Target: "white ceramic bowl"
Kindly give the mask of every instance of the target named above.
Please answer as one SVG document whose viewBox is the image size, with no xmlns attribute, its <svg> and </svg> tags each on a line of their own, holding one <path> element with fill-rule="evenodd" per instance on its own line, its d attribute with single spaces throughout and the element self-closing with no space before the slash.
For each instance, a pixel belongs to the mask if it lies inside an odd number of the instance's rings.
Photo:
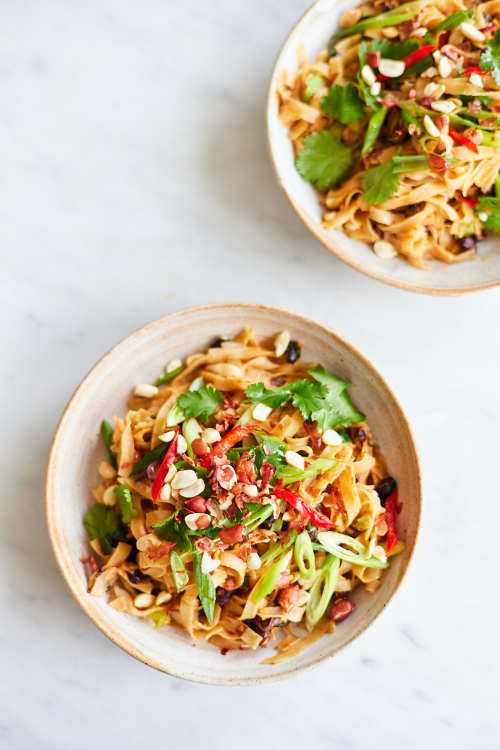
<svg viewBox="0 0 500 750">
<path fill-rule="evenodd" d="M 253 684 L 290 676 L 331 656 L 361 633 L 382 610 L 398 588 L 412 555 L 419 523 L 421 498 L 420 472 L 415 445 L 407 420 L 389 387 L 371 364 L 349 344 L 328 328 L 305 318 L 276 308 L 247 304 L 221 304 L 212 306 L 188 309 L 153 322 L 126 338 L 101 359 L 84 379 L 67 406 L 57 429 L 49 459 L 46 488 L 48 524 L 53 548 L 62 573 L 71 591 L 85 612 L 106 635 L 127 652 L 146 663 L 170 674 L 202 682 L 221 684 Z M 303 359 L 321 362 L 325 367 L 356 386 L 352 393 L 357 406 L 364 411 L 379 443 L 383 448 L 391 472 L 398 480 L 403 508 L 398 520 L 400 535 L 406 542 L 406 550 L 393 560 L 377 593 L 372 595 L 362 591 L 354 593 L 357 609 L 334 633 L 325 637 L 296 657 L 275 666 L 260 664 L 263 659 L 270 656 L 270 650 L 231 652 L 224 656 L 207 643 L 195 647 L 185 633 L 172 627 L 156 630 L 152 624 L 112 609 L 105 599 L 90 596 L 86 590 L 86 577 L 80 559 L 88 554 L 88 541 L 82 519 L 92 502 L 90 489 L 98 483 L 96 464 L 104 455 L 98 432 L 101 419 L 124 414 L 132 386 L 138 382 L 152 382 L 168 360 L 205 349 L 214 338 L 222 334 L 231 336 L 247 326 L 253 326 L 260 337 L 287 329 L 304 345 Z"/>
<path fill-rule="evenodd" d="M 272 160 L 280 185 L 295 211 L 314 236 L 330 251 L 352 267 L 380 281 L 412 291 L 434 294 L 457 294 L 500 285 L 500 240 L 493 234 L 488 241 L 480 243 L 479 249 L 480 255 L 476 260 L 452 265 L 439 261 L 433 261 L 431 270 L 423 271 L 412 266 L 400 257 L 386 261 L 376 256 L 368 244 L 350 238 L 339 230 L 325 230 L 322 225 L 322 212 L 316 191 L 311 184 L 301 178 L 295 168 L 293 150 L 287 131 L 278 118 L 278 105 L 276 92 L 278 77 L 285 68 L 290 74 L 297 70 L 296 52 L 299 45 L 303 45 L 310 60 L 314 60 L 317 53 L 326 47 L 331 34 L 338 28 L 340 19 L 346 10 L 359 4 L 359 0 L 318 0 L 297 23 L 288 36 L 279 54 L 272 73 L 267 104 L 267 121 L 268 143 Z"/>
</svg>

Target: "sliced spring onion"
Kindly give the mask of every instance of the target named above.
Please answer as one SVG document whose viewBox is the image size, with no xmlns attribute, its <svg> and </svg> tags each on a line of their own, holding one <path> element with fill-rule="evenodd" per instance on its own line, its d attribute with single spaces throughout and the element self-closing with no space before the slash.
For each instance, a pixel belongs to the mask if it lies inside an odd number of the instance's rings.
<svg viewBox="0 0 500 750">
<path fill-rule="evenodd" d="M 201 562 L 202 564 L 202 553 L 196 550 L 193 554 L 193 566 L 196 584 L 201 605 L 209 623 L 212 623 L 214 615 L 216 593 L 214 583 L 210 574 L 202 571 Z"/>
<path fill-rule="evenodd" d="M 337 459 L 321 458 L 309 461 L 309 465 L 302 469 L 287 465 L 278 466 L 276 474 L 277 478 L 281 479 L 285 485 L 294 483 L 305 479 L 314 477 L 331 469 L 338 463 Z"/>
<path fill-rule="evenodd" d="M 307 531 L 304 531 L 297 536 L 294 548 L 294 555 L 296 563 L 302 577 L 306 579 L 312 578 L 316 571 L 314 551 L 312 545 L 311 539 Z"/>
<path fill-rule="evenodd" d="M 179 592 L 185 586 L 186 586 L 189 580 L 189 576 L 186 570 L 181 557 L 175 550 L 172 550 L 170 557 L 170 562 L 174 583 L 177 591 Z"/>
<path fill-rule="evenodd" d="M 273 559 L 286 550 L 293 544 L 294 544 L 298 533 L 294 530 L 292 530 L 288 542 L 284 544 L 278 543 L 268 549 L 261 557 L 261 561 L 262 565 L 265 565 L 273 560 Z"/>
<path fill-rule="evenodd" d="M 268 518 L 273 514 L 273 506 L 267 503 L 257 510 L 253 511 L 248 517 L 247 519 L 243 520 L 243 525 L 245 526 L 247 533 L 251 532 L 259 526 Z"/>
<path fill-rule="evenodd" d="M 441 22 L 430 30 L 433 33 L 437 32 L 437 33 L 448 30 L 452 30 L 458 27 L 462 23 L 472 18 L 474 14 L 474 10 L 469 10 L 465 11 L 459 11 L 452 14 L 446 18 Z"/>
<path fill-rule="evenodd" d="M 335 590 L 338 578 L 340 563 L 340 559 L 329 553 L 321 568 L 317 573 L 309 593 L 309 597 L 306 608 L 306 623 L 309 628 L 314 627 L 324 614 Z"/>
<path fill-rule="evenodd" d="M 285 570 L 290 562 L 293 550 L 289 550 L 282 558 L 269 569 L 262 579 L 259 586 L 253 596 L 253 602 L 256 604 L 273 591 L 275 588 L 281 572 Z"/>
<path fill-rule="evenodd" d="M 194 440 L 200 437 L 202 430 L 201 426 L 195 418 L 190 418 L 184 422 L 182 429 L 182 433 L 186 441 L 188 454 L 193 460 L 195 456 L 191 446 Z"/>
<path fill-rule="evenodd" d="M 377 568 L 388 568 L 388 561 L 384 562 L 374 557 L 366 557 L 367 551 L 366 547 L 357 540 L 338 532 L 320 532 L 317 537 L 318 541 L 326 551 L 348 562 L 362 567 Z M 346 549 L 342 545 L 347 545 L 358 552 L 358 554 Z"/>
<path fill-rule="evenodd" d="M 252 414 L 254 407 L 256 406 L 253 404 L 245 410 L 241 415 L 239 419 L 237 420 L 236 425 L 245 425 L 251 422 Z"/>
<path fill-rule="evenodd" d="M 157 380 L 155 384 L 158 387 L 172 380 L 184 370 L 186 366 L 182 364 L 177 368 L 170 372 L 166 373 Z"/>
</svg>

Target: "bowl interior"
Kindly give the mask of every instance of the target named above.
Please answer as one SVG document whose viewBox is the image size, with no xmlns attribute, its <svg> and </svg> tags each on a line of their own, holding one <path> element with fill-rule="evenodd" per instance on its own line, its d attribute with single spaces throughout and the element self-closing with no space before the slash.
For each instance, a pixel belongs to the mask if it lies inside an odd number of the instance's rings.
<svg viewBox="0 0 500 750">
<path fill-rule="evenodd" d="M 449 265 L 437 260 L 432 262 L 432 269 L 425 271 L 415 268 L 401 258 L 386 260 L 377 257 L 368 245 L 360 241 L 349 238 L 341 231 L 323 229 L 321 221 L 321 211 L 317 193 L 311 184 L 302 179 L 295 168 L 293 150 L 287 131 L 278 118 L 278 108 L 276 92 L 278 77 L 285 68 L 290 74 L 297 70 L 296 52 L 299 45 L 303 45 L 310 60 L 314 60 L 317 53 L 326 47 L 329 37 L 338 26 L 341 17 L 346 10 L 359 4 L 359 0 L 319 0 L 306 13 L 290 33 L 279 55 L 272 73 L 267 110 L 268 137 L 271 154 L 280 184 L 295 210 L 315 237 L 341 259 L 355 268 L 381 281 L 416 291 L 441 294 L 466 292 L 500 284 L 500 240 L 495 235 L 479 245 L 479 257 L 474 261 Z"/>
<path fill-rule="evenodd" d="M 214 307 L 191 309 L 154 322 L 125 339 L 101 360 L 83 381 L 63 415 L 54 442 L 49 462 L 47 481 L 48 522 L 52 541 L 59 564 L 69 586 L 84 610 L 111 639 L 134 656 L 168 673 L 199 681 L 215 683 L 249 683 L 280 678 L 307 667 L 334 653 L 360 633 L 383 608 L 395 591 L 405 571 L 416 539 L 420 510 L 420 485 L 418 461 L 410 429 L 388 386 L 366 360 L 328 329 L 294 314 L 257 305 L 220 305 Z M 387 458 L 390 470 L 398 480 L 403 508 L 399 518 L 400 533 L 407 545 L 405 551 L 393 561 L 377 593 L 356 592 L 354 599 L 358 605 L 352 616 L 332 634 L 325 637 L 300 655 L 275 666 L 261 664 L 261 660 L 271 655 L 270 651 L 228 653 L 224 658 L 214 647 L 202 643 L 195 648 L 187 635 L 174 628 L 155 629 L 152 624 L 116 611 L 105 600 L 86 593 L 86 580 L 80 558 L 88 554 L 88 543 L 82 519 L 92 502 L 90 489 L 98 483 L 97 461 L 104 456 L 98 433 L 101 419 L 124 414 L 131 387 L 137 382 L 152 382 L 169 359 L 202 350 L 219 334 L 233 335 L 246 326 L 253 326 L 260 337 L 285 329 L 304 344 L 304 360 L 318 361 L 339 376 L 356 385 L 352 394 L 358 407 L 366 413 L 375 435 Z"/>
</svg>

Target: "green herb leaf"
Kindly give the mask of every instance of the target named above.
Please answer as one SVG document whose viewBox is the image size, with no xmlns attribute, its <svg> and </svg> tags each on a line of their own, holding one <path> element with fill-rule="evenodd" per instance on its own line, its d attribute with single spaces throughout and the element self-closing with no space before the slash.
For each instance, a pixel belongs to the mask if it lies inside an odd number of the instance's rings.
<svg viewBox="0 0 500 750">
<path fill-rule="evenodd" d="M 201 565 L 202 563 L 202 552 L 195 551 L 193 554 L 193 566 L 196 584 L 198 589 L 198 595 L 204 612 L 209 623 L 212 623 L 214 614 L 216 592 L 215 591 L 215 586 L 210 574 L 203 573 Z"/>
<path fill-rule="evenodd" d="M 391 158 L 388 161 L 365 172 L 362 179 L 362 185 L 364 192 L 364 200 L 368 203 L 374 205 L 383 203 L 389 199 L 397 190 L 399 186 L 399 179 L 398 175 L 394 173 L 394 164 Z"/>
<path fill-rule="evenodd" d="M 199 417 L 205 421 L 213 414 L 219 404 L 223 403 L 224 397 L 222 393 L 209 385 L 203 385 L 197 390 L 185 392 L 176 400 L 184 413 L 185 417 Z"/>
<path fill-rule="evenodd" d="M 308 370 L 310 375 L 327 387 L 327 395 L 325 399 L 325 403 L 321 410 L 315 412 L 311 415 L 311 419 L 317 422 L 318 428 L 322 431 L 329 429 L 335 429 L 339 427 L 344 427 L 361 422 L 365 420 L 365 415 L 358 411 L 352 402 L 347 390 L 348 384 L 327 372 L 321 365 Z"/>
<path fill-rule="evenodd" d="M 500 84 L 500 29 L 496 31 L 496 32 L 492 40 L 487 43 L 486 48 L 482 53 L 480 59 L 480 66 L 484 71 L 492 73 L 498 86 Z"/>
<path fill-rule="evenodd" d="M 112 465 L 116 470 L 117 467 L 117 459 L 111 448 L 112 441 L 114 430 L 112 426 L 108 421 L 104 419 L 101 423 L 100 429 L 100 433 L 108 455 L 109 460 Z"/>
<path fill-rule="evenodd" d="M 312 73 L 307 79 L 306 83 L 306 87 L 303 93 L 303 100 L 308 103 L 312 98 L 322 86 L 324 80 L 322 76 L 317 73 Z"/>
<path fill-rule="evenodd" d="M 327 389 L 309 380 L 300 380 L 293 384 L 292 393 L 292 404 L 299 409 L 304 419 L 308 419 L 313 412 L 323 407 L 324 398 L 327 394 Z"/>
<path fill-rule="evenodd" d="M 498 197 L 486 196 L 481 196 L 478 201 L 475 207 L 475 212 L 479 217 L 486 229 L 493 232 L 500 233 L 500 201 Z M 483 214 L 489 217 L 483 222 Z"/>
<path fill-rule="evenodd" d="M 133 504 L 130 490 L 128 486 L 124 484 L 120 484 L 113 489 L 114 493 L 117 499 L 117 502 L 121 512 L 123 523 L 128 524 L 134 518 L 138 516 L 138 512 L 135 508 Z"/>
<path fill-rule="evenodd" d="M 401 60 L 409 55 L 419 47 L 419 42 L 415 39 L 410 39 L 405 41 L 393 42 L 387 39 L 377 39 L 372 41 L 369 47 L 369 52 L 380 52 L 382 57 L 397 60 Z"/>
<path fill-rule="evenodd" d="M 186 366 L 182 364 L 177 368 L 170 372 L 166 373 L 156 381 L 155 385 L 158 387 L 172 380 L 180 374 L 184 370 Z"/>
<path fill-rule="evenodd" d="M 300 152 L 296 160 L 296 169 L 302 177 L 316 185 L 319 191 L 325 192 L 336 185 L 347 176 L 352 164 L 351 149 L 340 140 L 327 131 L 323 130 L 309 135 L 304 138 L 304 147 Z"/>
<path fill-rule="evenodd" d="M 448 30 L 452 30 L 458 27 L 462 23 L 472 18 L 474 14 L 474 10 L 469 10 L 465 11 L 459 11 L 452 14 L 445 19 L 432 29 L 430 30 L 434 33 L 437 32 L 437 33 Z"/>
<path fill-rule="evenodd" d="M 154 449 L 143 456 L 135 465 L 131 472 L 130 476 L 134 476 L 146 470 L 149 465 L 154 462 L 162 458 L 168 449 L 168 444 L 160 443 Z"/>
<path fill-rule="evenodd" d="M 275 389 L 269 389 L 261 382 L 249 386 L 246 388 L 245 393 L 248 399 L 254 403 L 262 403 L 274 409 L 278 408 L 286 403 L 290 398 L 290 392 L 288 384 Z"/>
<path fill-rule="evenodd" d="M 97 502 L 87 514 L 84 523 L 90 539 L 99 539 L 103 554 L 110 554 L 115 546 L 121 541 L 126 541 L 126 531 L 122 525 L 117 514 L 113 508 Z"/>
<path fill-rule="evenodd" d="M 153 526 L 154 531 L 162 538 L 168 541 L 174 542 L 179 553 L 191 551 L 192 546 L 189 537 L 189 531 L 185 524 L 177 522 L 175 519 L 175 513 L 166 519 Z"/>
<path fill-rule="evenodd" d="M 333 119 L 347 125 L 363 118 L 365 113 L 364 107 L 356 88 L 351 83 L 347 83 L 344 87 L 337 84 L 331 86 L 326 96 L 321 100 L 320 107 L 321 111 Z"/>
</svg>

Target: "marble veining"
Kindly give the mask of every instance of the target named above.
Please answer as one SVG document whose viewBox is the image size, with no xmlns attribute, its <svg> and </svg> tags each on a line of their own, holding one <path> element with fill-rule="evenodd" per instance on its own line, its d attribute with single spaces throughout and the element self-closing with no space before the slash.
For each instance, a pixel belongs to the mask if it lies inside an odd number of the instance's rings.
<svg viewBox="0 0 500 750">
<path fill-rule="evenodd" d="M 3 494 L 0 510 L 0 583 L 2 599 L 0 746 L 12 750 L 90 747 L 217 748 L 229 737 L 242 748 L 281 746 L 369 750 L 374 747 L 489 749 L 498 747 L 499 600 L 495 575 L 500 562 L 496 533 L 500 520 L 497 483 L 500 416 L 498 393 L 499 352 L 497 329 L 499 290 L 453 299 L 416 296 L 383 286 L 342 265 L 312 239 L 290 209 L 275 182 L 266 151 L 263 116 L 266 85 L 274 57 L 288 29 L 306 8 L 304 0 L 213 3 L 97 0 L 80 3 L 27 1 L 3 5 L 0 135 L 2 158 L 2 343 L 3 442 L 0 458 Z M 52 555 L 45 528 L 43 494 L 45 463 L 52 435 L 64 405 L 85 372 L 115 342 L 148 321 L 187 305 L 226 300 L 262 301 L 288 307 L 330 324 L 373 358 L 404 403 L 420 444 L 426 488 L 422 532 L 414 563 L 398 596 L 365 635 L 327 664 L 292 681 L 254 688 L 207 687 L 172 679 L 133 660 L 108 641 L 83 614 L 66 589 Z"/>
</svg>

